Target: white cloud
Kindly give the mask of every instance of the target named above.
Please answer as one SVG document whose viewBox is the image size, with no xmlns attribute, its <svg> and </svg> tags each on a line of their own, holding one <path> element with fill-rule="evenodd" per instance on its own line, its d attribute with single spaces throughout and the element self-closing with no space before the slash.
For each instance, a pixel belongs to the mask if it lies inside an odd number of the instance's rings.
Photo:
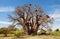
<svg viewBox="0 0 60 39">
<path fill-rule="evenodd" d="M 51 17 L 56 18 L 60 18 L 60 14 L 55 14 L 51 15 Z"/>
<path fill-rule="evenodd" d="M 10 12 L 14 11 L 14 7 L 0 7 L 0 12 Z"/>
<path fill-rule="evenodd" d="M 10 22 L 0 21 L 0 24 L 12 24 L 12 22 Z"/>
<path fill-rule="evenodd" d="M 58 10 L 58 8 L 54 10 L 53 13 L 51 12 L 53 14 L 49 14 L 49 15 L 52 19 L 53 17 L 55 21 L 60 21 L 60 7 Z"/>
<path fill-rule="evenodd" d="M 54 14 L 50 14 L 51 17 L 56 18 L 60 18 L 60 9 L 55 9 L 53 13 Z"/>
<path fill-rule="evenodd" d="M 53 20 L 56 22 L 59 21 L 60 23 L 60 18 L 58 18 Z"/>
<path fill-rule="evenodd" d="M 52 29 L 53 31 L 57 29 L 60 29 L 60 5 L 56 6 L 58 5 L 56 5 L 50 8 L 52 8 L 52 11 L 48 12 L 51 14 L 48 15 L 52 18 L 54 18 L 54 23 L 53 21 Z"/>
</svg>

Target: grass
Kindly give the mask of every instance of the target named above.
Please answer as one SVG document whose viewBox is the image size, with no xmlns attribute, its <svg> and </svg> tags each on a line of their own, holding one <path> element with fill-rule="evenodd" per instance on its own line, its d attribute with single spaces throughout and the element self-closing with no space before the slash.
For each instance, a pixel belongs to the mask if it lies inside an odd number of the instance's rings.
<svg viewBox="0 0 60 39">
<path fill-rule="evenodd" d="M 48 35 L 50 36 L 46 35 L 48 36 L 44 35 L 39 35 L 41 36 L 31 36 L 19 37 L 20 38 L 14 37 L 0 37 L 0 39 L 60 39 L 60 36 L 54 36 Z"/>
</svg>

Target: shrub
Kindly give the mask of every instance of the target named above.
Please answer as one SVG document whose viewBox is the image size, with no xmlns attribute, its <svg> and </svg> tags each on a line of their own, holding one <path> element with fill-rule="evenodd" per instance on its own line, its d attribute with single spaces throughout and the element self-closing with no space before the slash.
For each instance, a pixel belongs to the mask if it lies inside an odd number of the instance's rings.
<svg viewBox="0 0 60 39">
<path fill-rule="evenodd" d="M 56 32 L 60 30 L 58 29 L 55 30 Z"/>
<path fill-rule="evenodd" d="M 7 28 L 0 28 L 0 34 L 4 34 L 6 37 L 8 32 L 9 33 L 7 30 Z"/>
<path fill-rule="evenodd" d="M 55 31 L 51 33 L 51 35 L 60 36 L 60 31 L 55 32 L 57 31 Z"/>
<path fill-rule="evenodd" d="M 19 36 L 23 34 L 24 34 L 24 30 L 23 29 L 19 30 L 18 29 L 11 32 L 13 33 L 11 34 L 15 34 L 15 36 Z"/>
<path fill-rule="evenodd" d="M 38 35 L 46 35 L 46 31 L 42 29 L 39 33 L 38 31 Z"/>
</svg>

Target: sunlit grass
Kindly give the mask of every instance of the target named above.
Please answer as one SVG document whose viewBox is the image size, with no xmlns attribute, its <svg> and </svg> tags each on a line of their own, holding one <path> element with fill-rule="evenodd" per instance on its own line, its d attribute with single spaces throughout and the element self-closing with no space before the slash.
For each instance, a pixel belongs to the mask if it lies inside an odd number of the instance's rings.
<svg viewBox="0 0 60 39">
<path fill-rule="evenodd" d="M 31 36 L 19 37 L 20 38 L 14 37 L 0 37 L 0 39 L 60 39 L 60 36 L 56 36 L 46 35 L 41 35 L 39 36 Z"/>
</svg>

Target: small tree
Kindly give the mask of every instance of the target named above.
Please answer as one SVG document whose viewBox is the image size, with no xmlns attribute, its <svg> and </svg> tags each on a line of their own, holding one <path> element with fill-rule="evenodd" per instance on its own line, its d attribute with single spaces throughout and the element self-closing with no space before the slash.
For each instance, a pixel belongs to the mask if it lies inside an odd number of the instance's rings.
<svg viewBox="0 0 60 39">
<path fill-rule="evenodd" d="M 0 28 L 0 34 L 4 34 L 6 37 L 8 33 L 9 35 L 14 28 L 14 25 L 9 25 L 9 27 L 7 28 Z"/>
<path fill-rule="evenodd" d="M 43 27 L 46 27 L 46 29 L 49 28 L 48 26 L 49 23 L 52 23 L 52 18 L 50 18 L 51 17 L 44 13 L 43 9 L 40 7 L 36 5 L 33 6 L 33 5 L 30 4 L 29 5 L 25 5 L 21 7 L 18 7 L 15 9 L 15 17 L 13 17 L 11 15 L 9 15 L 9 18 L 11 18 L 13 22 L 14 21 L 14 23 L 17 22 L 17 24 L 18 24 L 22 26 L 25 32 L 29 35 L 34 34 L 35 35 L 37 34 L 37 32 L 40 25 L 42 25 Z M 47 26 L 47 27 L 46 26 Z"/>
<path fill-rule="evenodd" d="M 1 28 L 0 30 L 0 34 L 4 34 L 6 37 L 8 33 L 7 28 Z"/>
<path fill-rule="evenodd" d="M 55 30 L 56 32 L 60 30 L 58 29 Z"/>
</svg>

